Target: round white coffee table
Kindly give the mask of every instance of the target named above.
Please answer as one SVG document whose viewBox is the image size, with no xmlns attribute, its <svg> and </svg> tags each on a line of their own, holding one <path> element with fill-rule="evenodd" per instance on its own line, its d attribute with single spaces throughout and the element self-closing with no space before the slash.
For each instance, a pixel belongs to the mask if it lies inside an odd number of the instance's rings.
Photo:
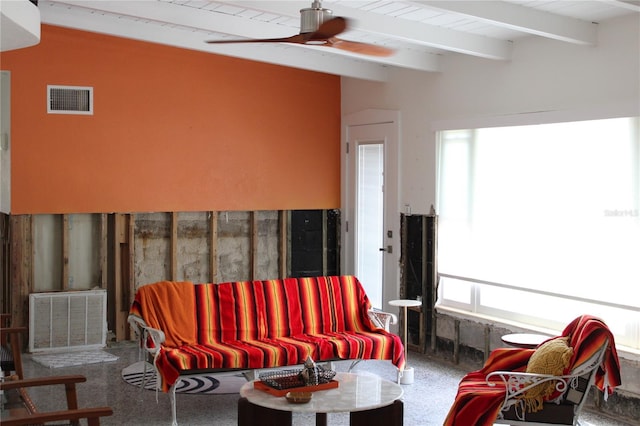
<svg viewBox="0 0 640 426">
<path fill-rule="evenodd" d="M 413 368 L 408 366 L 408 338 L 407 340 L 408 332 L 407 308 L 421 306 L 423 302 L 419 301 L 410 299 L 399 299 L 388 301 L 389 305 L 396 307 L 400 307 L 404 309 L 404 341 L 405 359 L 406 365 L 404 370 L 401 374 L 400 379 L 400 383 L 405 384 L 409 384 L 413 383 L 414 379 L 414 374 Z"/>
<path fill-rule="evenodd" d="M 273 410 L 286 412 L 307 413 L 316 413 L 316 425 L 326 425 L 326 413 L 349 412 L 351 413 L 377 409 L 397 404 L 401 405 L 399 422 L 392 419 L 389 425 L 402 424 L 402 402 L 398 400 L 403 396 L 403 388 L 396 383 L 386 380 L 374 375 L 347 373 L 337 373 L 334 379 L 339 382 L 339 386 L 335 388 L 313 392 L 312 401 L 302 404 L 289 403 L 285 397 L 277 397 L 253 387 L 253 381 L 244 384 L 240 390 L 241 401 L 245 397 L 251 404 Z M 243 421 L 247 421 L 247 425 L 253 420 L 258 421 L 262 419 L 250 419 L 248 415 Z M 371 415 L 378 415 L 374 411 Z M 242 423 L 239 418 L 239 425 Z M 262 416 L 266 416 L 263 411 Z"/>
</svg>

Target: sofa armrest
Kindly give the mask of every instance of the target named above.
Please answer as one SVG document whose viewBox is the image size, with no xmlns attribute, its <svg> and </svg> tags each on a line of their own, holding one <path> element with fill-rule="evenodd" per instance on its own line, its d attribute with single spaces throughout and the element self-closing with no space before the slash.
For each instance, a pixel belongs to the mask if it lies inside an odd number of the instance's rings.
<svg viewBox="0 0 640 426">
<path fill-rule="evenodd" d="M 0 383 L 0 389 L 4 391 L 12 389 L 17 389 L 20 393 L 22 400 L 26 407 L 26 412 L 19 410 L 12 410 L 16 413 L 2 418 L 2 425 L 26 425 L 41 424 L 51 422 L 67 421 L 76 422 L 81 419 L 87 419 L 87 423 L 91 426 L 100 424 L 100 417 L 109 416 L 113 414 L 112 408 L 108 407 L 86 408 L 82 409 L 78 407 L 77 391 L 75 385 L 86 381 L 86 377 L 81 375 L 70 375 L 66 376 L 55 376 L 34 378 L 19 380 L 10 380 Z M 64 385 L 67 404 L 67 410 L 47 412 L 43 412 L 37 411 L 26 390 L 32 387 L 51 386 L 54 385 Z"/>
<path fill-rule="evenodd" d="M 501 381 L 505 386 L 506 390 L 505 395 L 505 402 L 502 409 L 507 408 L 516 397 L 519 397 L 532 388 L 538 385 L 554 381 L 557 394 L 563 399 L 574 404 L 581 405 L 583 402 L 589 387 L 593 384 L 596 373 L 599 369 L 606 351 L 607 346 L 606 342 L 585 361 L 571 371 L 571 373 L 566 375 L 553 375 L 521 372 L 509 371 L 493 371 L 486 376 L 486 381 L 489 386 L 494 386 Z"/>
<path fill-rule="evenodd" d="M 140 317 L 133 315 L 128 315 L 128 321 L 138 338 L 141 346 L 147 351 L 153 355 L 157 354 L 162 344 L 165 340 L 165 336 L 164 331 L 147 326 L 145 321 Z"/>
<path fill-rule="evenodd" d="M 385 329 L 383 330 L 389 331 L 390 324 L 397 324 L 397 316 L 394 314 L 382 311 L 375 309 L 368 310 L 368 314 L 373 323 L 380 328 Z"/>
<path fill-rule="evenodd" d="M 3 419 L 2 424 L 5 426 L 14 426 L 40 424 L 52 422 L 68 421 L 69 422 L 76 422 L 82 419 L 87 419 L 88 426 L 100 425 L 100 417 L 111 416 L 114 411 L 108 407 L 101 407 L 99 408 L 88 408 L 38 413 L 26 416 Z"/>
<path fill-rule="evenodd" d="M 494 387 L 501 381 L 505 386 L 505 405 L 509 401 L 524 394 L 529 390 L 541 384 L 546 383 L 551 381 L 555 381 L 555 390 L 563 394 L 581 377 L 577 375 L 566 375 L 560 376 L 552 375 L 521 372 L 505 371 L 495 371 L 490 373 L 486 377 L 486 381 L 489 386 Z"/>
<path fill-rule="evenodd" d="M 52 376 L 32 378 L 17 380 L 8 380 L 0 383 L 0 389 L 4 390 L 33 387 L 46 386 L 61 384 L 59 385 L 67 385 L 86 382 L 86 377 L 82 375 L 66 375 L 62 376 Z"/>
</svg>

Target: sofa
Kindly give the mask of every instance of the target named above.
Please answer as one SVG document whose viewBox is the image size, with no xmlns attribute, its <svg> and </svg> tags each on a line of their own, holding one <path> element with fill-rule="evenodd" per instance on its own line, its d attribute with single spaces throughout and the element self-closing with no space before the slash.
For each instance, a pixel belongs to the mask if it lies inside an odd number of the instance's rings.
<svg viewBox="0 0 640 426">
<path fill-rule="evenodd" d="M 130 310 L 128 320 L 143 346 L 153 358 L 162 391 L 173 393 L 171 401 L 175 401 L 175 387 L 181 376 L 238 370 L 252 370 L 301 365 L 308 356 L 316 362 L 343 360 L 390 360 L 402 373 L 405 363 L 403 343 L 399 337 L 385 329 L 384 318 L 391 314 L 373 311 L 369 300 L 359 280 L 354 276 L 314 277 L 197 284 L 189 282 L 164 281 L 138 287 Z"/>
</svg>

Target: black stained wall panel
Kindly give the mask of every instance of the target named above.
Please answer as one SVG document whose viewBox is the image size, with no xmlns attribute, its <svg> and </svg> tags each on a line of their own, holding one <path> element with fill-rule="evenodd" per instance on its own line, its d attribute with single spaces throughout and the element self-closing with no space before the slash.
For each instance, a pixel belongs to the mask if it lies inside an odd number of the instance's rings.
<svg viewBox="0 0 640 426">
<path fill-rule="evenodd" d="M 293 210 L 290 217 L 290 276 L 297 277 L 332 275 L 339 275 L 339 230 L 340 216 L 338 210 Z"/>
<path fill-rule="evenodd" d="M 437 215 L 401 215 L 401 229 L 402 243 L 401 270 L 402 278 L 401 297 L 415 300 L 420 296 L 422 300 L 421 312 L 411 310 L 408 314 L 408 339 L 409 345 L 425 353 L 429 335 L 431 335 L 435 299 L 437 266 L 436 267 L 437 245 Z"/>
</svg>

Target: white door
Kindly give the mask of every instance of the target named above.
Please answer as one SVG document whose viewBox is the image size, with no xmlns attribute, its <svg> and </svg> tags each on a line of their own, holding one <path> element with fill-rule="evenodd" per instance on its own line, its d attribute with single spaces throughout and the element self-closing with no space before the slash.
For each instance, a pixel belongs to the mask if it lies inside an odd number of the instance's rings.
<svg viewBox="0 0 640 426">
<path fill-rule="evenodd" d="M 399 237 L 400 219 L 397 196 L 397 113 L 385 111 L 381 113 L 391 113 L 391 117 L 381 117 L 379 112 L 367 112 L 345 118 L 345 171 L 346 181 L 344 186 L 343 203 L 345 207 L 345 222 L 343 230 L 345 272 L 354 274 L 362 283 L 374 307 L 389 311 L 388 301 L 399 298 L 399 258 L 400 254 Z"/>
<path fill-rule="evenodd" d="M 9 214 L 11 210 L 10 201 L 11 176 L 10 131 L 10 71 L 0 71 L 0 212 Z"/>
</svg>

